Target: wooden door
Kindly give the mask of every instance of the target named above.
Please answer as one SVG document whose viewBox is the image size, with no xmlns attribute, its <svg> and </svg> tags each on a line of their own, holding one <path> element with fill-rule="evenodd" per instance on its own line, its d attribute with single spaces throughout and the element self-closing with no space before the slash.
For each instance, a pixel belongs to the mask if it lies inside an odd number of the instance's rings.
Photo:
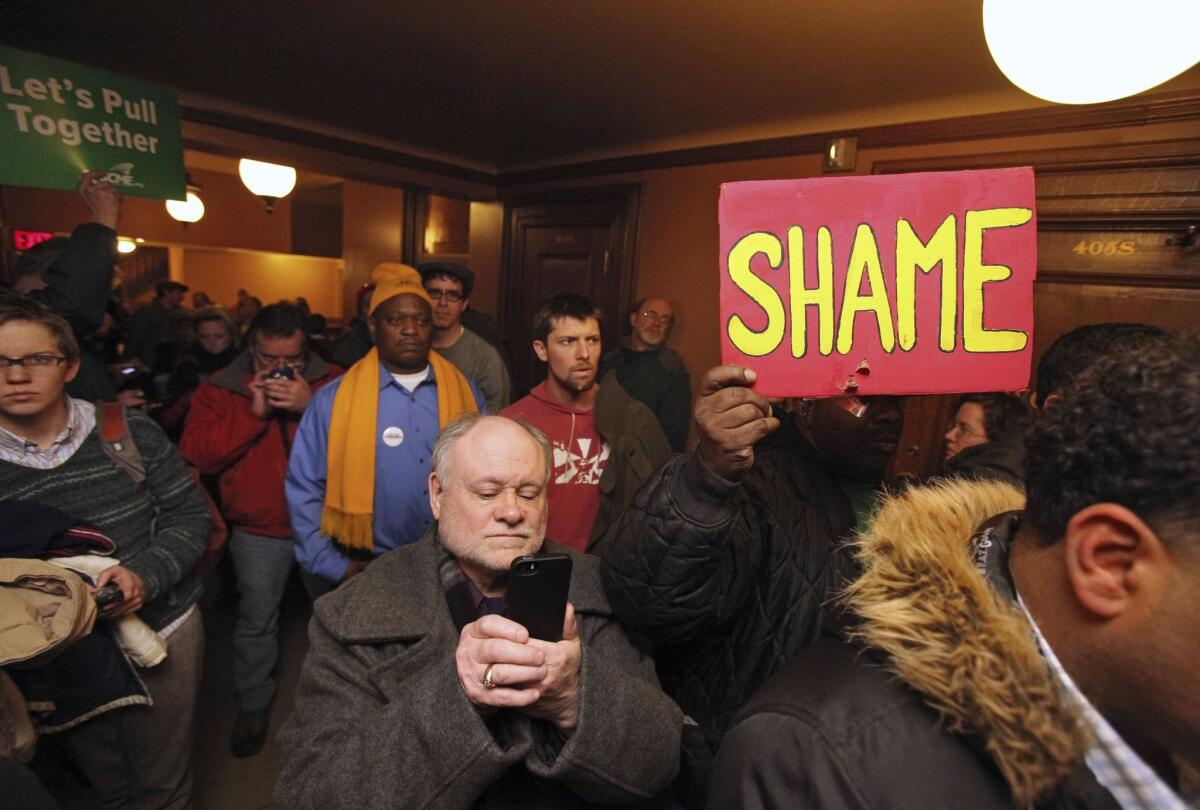
<svg viewBox="0 0 1200 810">
<path fill-rule="evenodd" d="M 506 240 L 501 285 L 502 310 L 510 339 L 510 367 L 513 371 L 514 399 L 545 378 L 545 367 L 532 353 L 532 320 L 543 299 L 556 292 L 571 292 L 588 296 L 603 310 L 602 338 L 605 349 L 618 345 L 625 313 L 632 307 L 634 290 L 634 249 L 638 186 L 625 186 L 564 191 L 506 200 Z"/>
</svg>

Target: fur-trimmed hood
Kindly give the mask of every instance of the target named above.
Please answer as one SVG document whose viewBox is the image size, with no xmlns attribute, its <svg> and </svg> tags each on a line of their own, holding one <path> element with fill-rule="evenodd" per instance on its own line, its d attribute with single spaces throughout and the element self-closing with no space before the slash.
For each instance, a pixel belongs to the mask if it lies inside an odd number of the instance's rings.
<svg viewBox="0 0 1200 810">
<path fill-rule="evenodd" d="M 1007 579 L 1007 544 L 990 537 L 974 538 L 977 528 L 996 515 L 1022 508 L 1025 495 L 1012 485 L 994 482 L 958 481 L 911 489 L 884 502 L 867 534 L 857 541 L 857 555 L 864 572 L 842 597 L 859 622 L 852 637 L 887 655 L 890 670 L 925 699 L 951 731 L 973 738 L 992 758 L 1010 786 L 1016 806 L 1028 807 L 1052 792 L 1082 760 L 1090 742 L 1074 710 L 1064 701 L 1058 684 L 1044 662 L 1024 615 L 1004 586 L 996 587 L 980 569 L 1000 567 Z"/>
</svg>

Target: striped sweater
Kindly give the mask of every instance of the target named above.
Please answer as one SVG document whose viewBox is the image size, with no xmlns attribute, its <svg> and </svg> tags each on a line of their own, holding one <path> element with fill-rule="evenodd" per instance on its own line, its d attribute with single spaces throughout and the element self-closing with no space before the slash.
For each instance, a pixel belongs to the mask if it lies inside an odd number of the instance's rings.
<svg viewBox="0 0 1200 810">
<path fill-rule="evenodd" d="M 125 411 L 132 438 L 143 456 L 147 477 L 143 490 L 104 453 L 97 426 L 68 460 L 54 469 L 37 470 L 0 460 L 0 497 L 8 500 L 29 501 L 52 506 L 98 527 L 115 542 L 114 558 L 142 578 L 145 588 L 145 603 L 138 615 L 156 631 L 173 621 L 197 601 L 202 586 L 194 569 L 204 553 L 211 528 L 209 512 L 179 453 L 155 423 L 138 410 Z"/>
</svg>

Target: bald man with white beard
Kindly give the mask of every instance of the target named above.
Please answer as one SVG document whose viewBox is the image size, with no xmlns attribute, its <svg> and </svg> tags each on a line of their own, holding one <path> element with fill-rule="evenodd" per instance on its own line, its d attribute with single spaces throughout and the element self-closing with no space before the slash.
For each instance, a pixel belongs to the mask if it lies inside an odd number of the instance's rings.
<svg viewBox="0 0 1200 810">
<path fill-rule="evenodd" d="M 547 438 L 529 425 L 503 417 L 472 414 L 455 420 L 443 430 L 434 449 L 427 489 L 435 521 L 424 539 L 381 556 L 366 571 L 317 602 L 310 630 L 311 646 L 298 687 L 295 712 L 280 735 L 285 760 L 275 794 L 279 805 L 298 808 L 338 806 L 351 796 L 363 806 L 465 808 L 481 805 L 551 808 L 663 799 L 678 767 L 682 714 L 659 688 L 651 661 L 636 651 L 612 616 L 600 581 L 599 562 L 545 539 L 550 452 Z M 502 615 L 511 562 L 518 557 L 545 552 L 570 554 L 573 570 L 561 642 L 532 639 L 525 628 Z"/>
</svg>

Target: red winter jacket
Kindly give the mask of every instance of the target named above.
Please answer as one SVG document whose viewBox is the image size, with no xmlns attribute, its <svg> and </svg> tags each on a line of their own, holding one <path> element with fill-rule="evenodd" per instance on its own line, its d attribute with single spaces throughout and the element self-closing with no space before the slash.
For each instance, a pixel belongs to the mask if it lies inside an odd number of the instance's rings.
<svg viewBox="0 0 1200 810">
<path fill-rule="evenodd" d="M 249 352 L 243 352 L 226 368 L 213 375 L 194 392 L 180 444 L 182 455 L 205 475 L 218 475 L 222 513 L 231 526 L 251 533 L 283 538 L 292 536 L 284 490 L 289 450 L 300 420 L 300 415 L 276 413 L 261 418 L 251 410 L 251 395 L 247 385 L 254 373 Z M 314 391 L 339 376 L 343 371 L 310 352 L 302 375 Z"/>
</svg>

